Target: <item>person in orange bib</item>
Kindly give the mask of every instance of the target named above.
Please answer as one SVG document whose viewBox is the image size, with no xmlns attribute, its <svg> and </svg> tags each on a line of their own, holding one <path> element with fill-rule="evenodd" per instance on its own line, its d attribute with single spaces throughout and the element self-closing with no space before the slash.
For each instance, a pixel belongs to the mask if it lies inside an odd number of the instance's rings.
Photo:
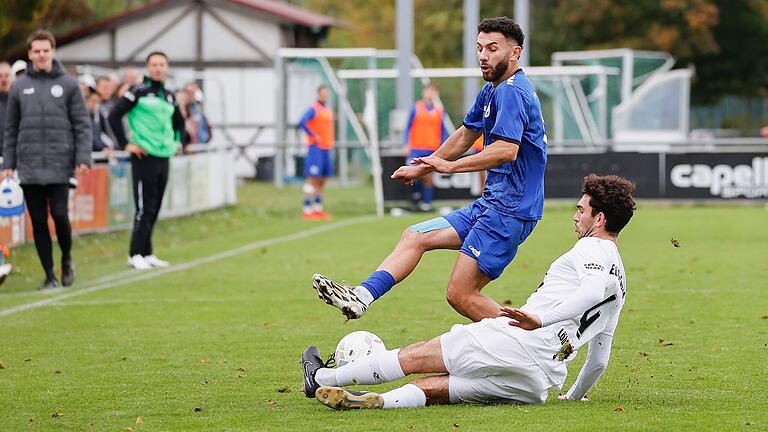
<svg viewBox="0 0 768 432">
<path fill-rule="evenodd" d="M 422 100 L 416 102 L 410 113 L 404 134 L 406 143 L 409 152 L 407 156 L 406 165 L 411 165 L 413 158 L 430 156 L 442 143 L 448 137 L 448 132 L 443 122 L 444 110 L 434 104 L 439 93 L 437 87 L 433 84 L 427 84 L 422 91 Z M 425 176 L 422 180 L 414 182 L 412 189 L 412 198 L 418 209 L 422 211 L 432 211 L 433 185 L 431 176 Z"/>
<path fill-rule="evenodd" d="M 328 106 L 330 92 L 327 86 L 322 85 L 317 88 L 317 99 L 304 114 L 299 123 L 306 134 L 308 149 L 304 165 L 304 175 L 306 179 L 303 189 L 305 195 L 303 209 L 303 219 L 308 220 L 327 219 L 332 216 L 323 210 L 322 197 L 323 190 L 327 177 L 333 176 L 333 165 L 331 151 L 334 146 L 334 116 L 332 111 Z"/>
</svg>

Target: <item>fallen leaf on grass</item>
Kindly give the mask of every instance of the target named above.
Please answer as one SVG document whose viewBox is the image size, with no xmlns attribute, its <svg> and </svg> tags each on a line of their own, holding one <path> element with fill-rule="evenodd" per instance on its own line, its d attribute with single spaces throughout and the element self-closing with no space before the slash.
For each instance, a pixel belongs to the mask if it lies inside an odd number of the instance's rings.
<svg viewBox="0 0 768 432">
<path fill-rule="evenodd" d="M 764 315 L 763 314 L 762 319 L 767 320 L 768 320 L 768 315 Z"/>
<path fill-rule="evenodd" d="M 134 432 L 134 429 L 131 427 L 128 426 L 123 429 L 124 432 Z"/>
<path fill-rule="evenodd" d="M 674 344 L 674 342 L 665 341 L 664 339 L 659 339 L 659 344 L 662 346 L 673 346 Z"/>
<path fill-rule="evenodd" d="M 278 402 L 274 400 L 270 399 L 269 398 L 266 403 L 271 406 L 274 407 L 278 405 Z"/>
<path fill-rule="evenodd" d="M 641 352 L 643 351 L 639 352 L 638 351 L 637 355 L 643 357 L 647 357 L 650 355 L 646 352 Z"/>
<path fill-rule="evenodd" d="M 194 410 L 194 412 L 199 412 L 203 411 L 203 408 L 198 406 L 199 407 L 195 407 Z"/>
<path fill-rule="evenodd" d="M 453 423 L 452 426 L 452 428 L 457 429 L 459 428 L 459 424 L 455 423 Z"/>
<path fill-rule="evenodd" d="M 210 364 L 211 362 L 211 360 L 209 359 L 199 359 L 197 362 L 201 364 Z"/>
<path fill-rule="evenodd" d="M 5 369 L 5 367 L 3 363 L 1 361 L 0 363 L 0 369 Z"/>
<path fill-rule="evenodd" d="M 625 412 L 624 408 L 622 407 L 616 407 L 614 410 L 614 412 Z"/>
<path fill-rule="evenodd" d="M 677 248 L 681 247 L 679 241 L 676 239 L 672 238 L 671 240 L 671 244 L 675 247 Z"/>
<path fill-rule="evenodd" d="M 290 388 L 286 386 L 287 387 L 282 387 L 277 389 L 277 392 L 280 393 L 290 393 L 291 391 L 291 389 Z"/>
<path fill-rule="evenodd" d="M 246 370 L 245 368 L 241 367 L 238 369 L 238 371 L 243 372 L 247 371 Z"/>
<path fill-rule="evenodd" d="M 56 412 L 51 415 L 52 418 L 60 418 L 64 415 L 62 413 Z"/>
<path fill-rule="evenodd" d="M 504 300 L 503 300 L 502 304 L 505 305 L 512 305 L 512 301 L 510 299 L 506 299 Z"/>
<path fill-rule="evenodd" d="M 142 424 L 144 423 L 142 418 L 141 416 L 137 416 L 136 423 L 137 424 Z"/>
</svg>

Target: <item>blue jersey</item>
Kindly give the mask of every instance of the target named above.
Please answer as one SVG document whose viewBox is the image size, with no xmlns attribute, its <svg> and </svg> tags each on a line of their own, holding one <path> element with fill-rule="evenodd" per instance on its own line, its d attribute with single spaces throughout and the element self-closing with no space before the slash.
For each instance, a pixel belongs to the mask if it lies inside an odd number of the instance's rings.
<svg viewBox="0 0 768 432">
<path fill-rule="evenodd" d="M 519 148 L 516 160 L 488 170 L 485 190 L 479 201 L 502 214 L 525 220 L 538 220 L 542 218 L 543 208 L 547 139 L 539 100 L 527 76 L 520 68 L 507 80 L 494 87 L 491 83 L 487 83 L 480 92 L 473 106 L 464 119 L 464 126 L 474 131 L 484 131 L 484 146 L 492 145 L 498 139 L 518 144 Z"/>
</svg>

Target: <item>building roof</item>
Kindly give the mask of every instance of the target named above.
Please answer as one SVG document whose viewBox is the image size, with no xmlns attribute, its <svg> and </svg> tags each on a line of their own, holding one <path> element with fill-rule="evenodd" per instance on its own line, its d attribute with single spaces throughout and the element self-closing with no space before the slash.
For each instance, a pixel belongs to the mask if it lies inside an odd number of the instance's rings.
<svg viewBox="0 0 768 432">
<path fill-rule="evenodd" d="M 283 23 L 307 27 L 315 30 L 330 27 L 349 27 L 332 17 L 320 14 L 277 0 L 203 0 L 203 2 L 216 3 L 233 6 L 270 16 Z M 122 23 L 154 13 L 164 8 L 186 3 L 192 3 L 192 0 L 157 0 L 143 6 L 128 10 L 115 16 L 81 27 L 61 36 L 57 36 L 57 44 L 62 45 L 91 34 L 116 27 Z"/>
</svg>

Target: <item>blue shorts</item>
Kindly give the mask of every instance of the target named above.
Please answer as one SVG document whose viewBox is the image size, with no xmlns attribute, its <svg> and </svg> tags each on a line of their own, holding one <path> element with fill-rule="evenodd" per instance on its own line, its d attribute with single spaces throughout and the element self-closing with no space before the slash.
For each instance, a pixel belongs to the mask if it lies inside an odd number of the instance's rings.
<svg viewBox="0 0 768 432">
<path fill-rule="evenodd" d="M 413 159 L 417 157 L 423 157 L 430 156 L 433 152 L 432 150 L 412 149 L 411 149 L 407 157 L 406 162 L 406 166 L 410 166 Z"/>
<path fill-rule="evenodd" d="M 330 177 L 334 174 L 332 158 L 331 157 L 331 150 L 322 149 L 315 145 L 309 145 L 304 165 L 304 177 Z"/>
<path fill-rule="evenodd" d="M 463 242 L 460 251 L 478 262 L 478 266 L 481 271 L 493 280 L 499 278 L 507 265 L 514 259 L 519 247 L 531 233 L 537 224 L 537 220 L 523 220 L 501 214 L 491 208 L 477 202 L 448 214 L 444 218 L 456 231 Z"/>
</svg>

